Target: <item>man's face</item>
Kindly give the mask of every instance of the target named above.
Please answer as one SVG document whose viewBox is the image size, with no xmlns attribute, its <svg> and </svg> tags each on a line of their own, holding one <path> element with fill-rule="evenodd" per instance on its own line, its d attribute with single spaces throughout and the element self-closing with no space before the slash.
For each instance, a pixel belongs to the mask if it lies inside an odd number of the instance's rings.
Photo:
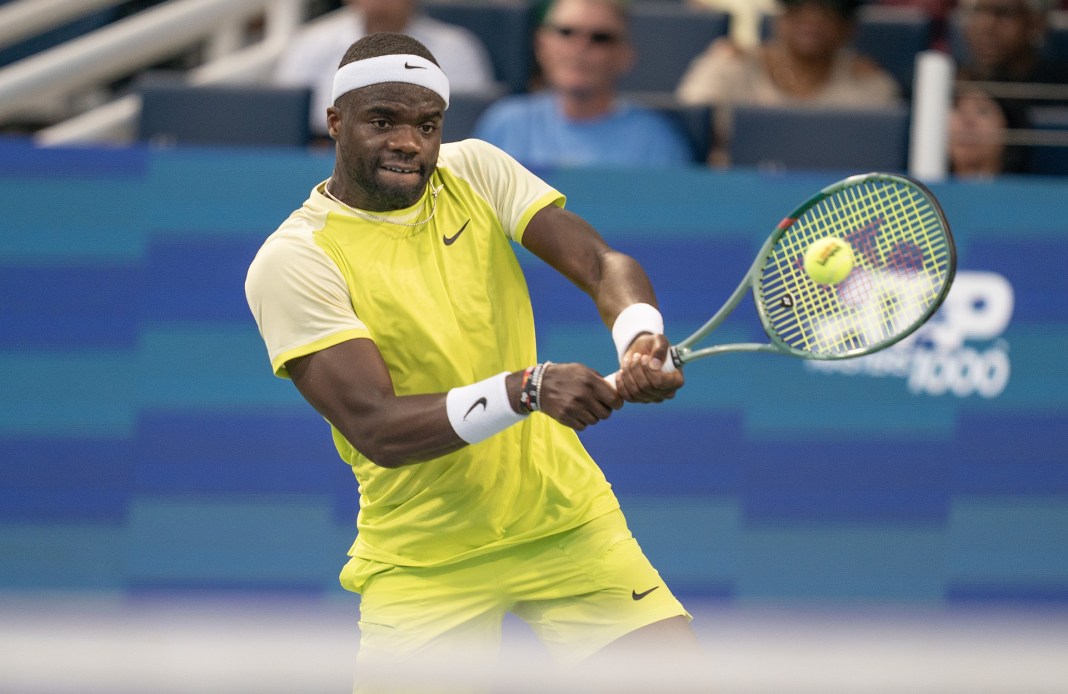
<svg viewBox="0 0 1068 694">
<path fill-rule="evenodd" d="M 787 4 L 778 20 L 777 36 L 787 46 L 791 53 L 801 58 L 829 58 L 848 42 L 850 37 L 851 25 L 848 19 L 832 8 L 822 3 L 813 1 Z"/>
<path fill-rule="evenodd" d="M 425 191 L 428 179 L 435 169 L 440 147 L 444 104 L 440 96 L 425 87 L 403 83 L 383 83 L 358 89 L 341 96 L 337 104 L 328 110 L 328 123 L 331 135 L 337 142 L 337 173 L 345 180 L 341 181 L 351 198 L 349 202 L 360 208 L 375 211 L 398 210 L 415 204 Z"/>
<path fill-rule="evenodd" d="M 619 78 L 631 68 L 634 58 L 633 50 L 628 41 L 624 21 L 609 4 L 595 0 L 562 0 L 553 7 L 543 26 L 539 29 L 536 39 L 537 58 L 549 86 L 566 92 L 583 93 L 600 93 L 613 91 Z"/>
<path fill-rule="evenodd" d="M 972 58 L 978 66 L 989 69 L 995 69 L 1030 53 L 1041 29 L 1041 19 L 1028 8 L 1026 0 L 966 0 L 961 4 L 964 20 L 964 31 Z"/>
</svg>

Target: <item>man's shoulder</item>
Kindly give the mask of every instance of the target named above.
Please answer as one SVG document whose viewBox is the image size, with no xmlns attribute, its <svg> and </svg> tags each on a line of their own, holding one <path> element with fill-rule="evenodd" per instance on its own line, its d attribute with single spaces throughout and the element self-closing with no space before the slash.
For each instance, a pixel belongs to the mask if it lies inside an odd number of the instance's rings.
<svg viewBox="0 0 1068 694">
<path fill-rule="evenodd" d="M 850 50 L 842 50 L 840 54 L 841 60 L 848 70 L 851 77 L 860 81 L 892 79 L 891 75 L 884 67 L 869 56 Z"/>
<path fill-rule="evenodd" d="M 759 54 L 760 49 L 749 50 L 728 37 L 721 37 L 713 40 L 692 62 L 707 67 L 716 67 L 738 65 L 752 62 L 760 59 Z"/>
</svg>

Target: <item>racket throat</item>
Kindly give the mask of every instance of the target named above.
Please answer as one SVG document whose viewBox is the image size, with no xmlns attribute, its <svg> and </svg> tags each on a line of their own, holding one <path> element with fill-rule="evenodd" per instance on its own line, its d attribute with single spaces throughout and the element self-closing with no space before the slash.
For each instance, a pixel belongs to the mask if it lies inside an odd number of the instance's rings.
<svg viewBox="0 0 1068 694">
<path fill-rule="evenodd" d="M 680 348 L 677 346 L 671 346 L 668 353 L 670 360 L 673 365 L 675 370 L 681 369 L 684 362 L 680 353 Z"/>
</svg>

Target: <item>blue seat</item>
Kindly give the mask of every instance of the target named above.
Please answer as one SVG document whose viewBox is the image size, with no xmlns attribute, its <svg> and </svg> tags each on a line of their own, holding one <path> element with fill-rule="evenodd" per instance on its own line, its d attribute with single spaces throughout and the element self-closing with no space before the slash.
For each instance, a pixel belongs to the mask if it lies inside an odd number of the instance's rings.
<svg viewBox="0 0 1068 694">
<path fill-rule="evenodd" d="M 473 133 L 475 125 L 482 114 L 498 97 L 492 95 L 461 93 L 450 94 L 450 103 L 445 115 L 442 128 L 442 142 L 454 142 L 469 138 Z"/>
<path fill-rule="evenodd" d="M 861 9 L 858 14 L 854 44 L 858 52 L 871 58 L 891 74 L 902 88 L 905 95 L 911 95 L 913 86 L 915 57 L 919 52 L 929 49 L 933 38 L 934 20 L 923 11 L 913 8 L 885 7 L 868 6 Z"/>
<path fill-rule="evenodd" d="M 1048 29 L 1046 36 L 1045 51 L 1047 57 L 1056 62 L 1063 63 L 1068 63 L 1068 10 L 1051 12 L 1049 16 Z"/>
<path fill-rule="evenodd" d="M 907 167 L 909 126 L 909 111 L 904 105 L 871 110 L 737 106 L 733 110 L 733 125 L 728 147 L 732 165 L 787 170 L 831 169 L 845 171 L 904 171 Z"/>
<path fill-rule="evenodd" d="M 729 17 L 726 13 L 698 10 L 681 3 L 656 2 L 652 0 L 639 0 L 631 5 L 631 38 L 638 54 L 635 68 L 619 83 L 622 92 L 648 92 L 673 93 L 690 63 L 716 39 L 728 35 Z"/>
<path fill-rule="evenodd" d="M 143 100 L 138 125 L 139 139 L 163 144 L 190 145 L 306 146 L 311 137 L 308 115 L 310 104 L 310 90 L 303 88 L 287 88 L 267 86 L 231 85 L 191 86 L 175 80 L 142 79 L 134 88 Z"/>
<path fill-rule="evenodd" d="M 713 143 L 712 124 L 713 107 L 706 105 L 698 105 L 682 104 L 672 99 L 658 98 L 654 99 L 637 100 L 643 105 L 662 114 L 674 123 L 678 130 L 684 134 L 691 147 L 694 161 L 698 163 L 706 163 Z"/>
<path fill-rule="evenodd" d="M 705 163 L 708 159 L 713 140 L 712 133 L 712 107 L 705 105 L 672 104 L 655 107 L 659 111 L 673 120 L 686 136 L 691 146 L 695 163 Z"/>
<path fill-rule="evenodd" d="M 1068 107 L 1058 106 L 1043 106 L 1030 109 L 1029 118 L 1032 126 L 1040 136 L 1043 133 L 1058 133 L 1063 140 L 1060 146 L 1033 146 L 1029 154 L 1028 169 L 1031 173 L 1046 175 L 1068 176 Z"/>
<path fill-rule="evenodd" d="M 461 26 L 473 32 L 485 45 L 490 55 L 498 81 L 504 84 L 510 93 L 519 93 L 526 90 L 533 71 L 533 57 L 532 38 L 535 25 L 535 5 L 521 0 L 496 0 L 489 2 L 482 0 L 424 0 L 422 7 L 429 16 L 440 21 Z"/>
</svg>

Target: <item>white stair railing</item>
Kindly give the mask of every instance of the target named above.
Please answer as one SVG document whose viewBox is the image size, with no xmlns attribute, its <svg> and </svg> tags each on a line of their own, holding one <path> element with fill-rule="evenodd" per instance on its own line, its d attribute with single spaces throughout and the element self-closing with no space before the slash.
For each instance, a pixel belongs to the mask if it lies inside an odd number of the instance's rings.
<svg viewBox="0 0 1068 694">
<path fill-rule="evenodd" d="M 141 108 L 141 97 L 136 94 L 129 94 L 39 131 L 33 136 L 37 144 L 43 146 L 58 146 L 97 142 L 126 144 L 136 137 L 136 124 Z M 190 71 L 186 76 L 186 81 L 192 85 L 219 83 L 238 83 L 254 81 L 265 78 L 285 47 L 285 41 L 274 40 L 261 42 Z"/>
<path fill-rule="evenodd" d="M 9 46 L 97 10 L 124 4 L 125 0 L 21 0 L 0 6 L 0 47 Z"/>
<path fill-rule="evenodd" d="M 282 37 L 292 35 L 299 27 L 304 11 L 304 0 L 172 0 L 52 49 L 30 57 L 0 70 L 0 122 L 44 99 L 73 95 L 93 85 L 133 74 L 180 51 L 261 14 L 266 13 L 268 41 L 276 44 Z"/>
<path fill-rule="evenodd" d="M 133 139 L 141 106 L 140 96 L 131 94 L 39 131 L 35 137 L 37 144 L 44 146 L 59 146 L 93 142 L 125 143 Z M 268 79 L 275 64 L 287 45 L 294 29 L 290 30 L 288 21 L 272 22 L 268 13 L 268 25 L 264 41 L 207 63 L 188 72 L 185 79 L 190 85 L 260 82 Z M 309 29 L 322 22 L 333 21 L 333 12 L 308 23 Z"/>
</svg>

